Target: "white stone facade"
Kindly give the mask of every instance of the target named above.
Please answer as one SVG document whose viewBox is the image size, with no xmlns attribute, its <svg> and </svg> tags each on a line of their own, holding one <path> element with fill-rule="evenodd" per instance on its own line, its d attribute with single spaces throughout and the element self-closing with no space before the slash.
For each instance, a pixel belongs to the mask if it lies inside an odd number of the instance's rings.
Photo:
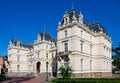
<svg viewBox="0 0 120 83">
<path fill-rule="evenodd" d="M 9 72 L 10 73 L 41 73 L 45 73 L 47 68 L 48 67 L 48 72 L 51 73 L 52 73 L 62 65 L 66 65 L 65 66 L 69 65 L 72 67 L 74 76 L 95 76 L 110 75 L 112 69 L 111 64 L 112 61 L 111 56 L 111 38 L 107 35 L 107 31 L 105 29 L 100 23 L 92 24 L 92 25 L 89 23 L 83 23 L 83 15 L 74 9 L 72 9 L 64 14 L 62 21 L 60 22 L 59 23 L 57 31 L 58 31 L 57 38 L 54 42 L 48 33 L 43 31 L 44 32 L 39 33 L 36 40 L 35 40 L 33 45 L 23 45 L 21 41 L 15 40 L 10 41 L 10 43 L 8 49 L 8 59 L 10 63 Z M 46 62 L 48 62 L 48 66 L 46 64 Z M 55 67 L 53 67 L 53 63 Z M 55 58 L 55 62 L 54 60 Z M 57 59 L 57 63 L 56 61 Z"/>
</svg>

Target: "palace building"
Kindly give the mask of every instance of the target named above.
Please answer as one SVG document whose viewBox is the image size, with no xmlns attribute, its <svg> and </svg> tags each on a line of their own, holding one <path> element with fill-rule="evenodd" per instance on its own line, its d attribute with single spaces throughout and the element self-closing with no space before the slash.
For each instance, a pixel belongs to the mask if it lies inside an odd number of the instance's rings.
<svg viewBox="0 0 120 83">
<path fill-rule="evenodd" d="M 17 39 L 10 40 L 8 48 L 8 59 L 9 63 L 8 72 L 9 75 L 33 75 L 43 76 L 48 72 L 50 76 L 54 76 L 59 75 L 60 72 L 58 71 L 59 67 L 63 65 L 66 66 L 71 66 L 73 70 L 72 76 L 75 77 L 94 77 L 98 76 L 99 77 L 106 76 L 110 76 L 111 74 L 112 69 L 111 65 L 112 61 L 111 56 L 111 45 L 112 41 L 110 37 L 109 37 L 106 29 L 99 23 L 91 24 L 88 22 L 84 22 L 82 13 L 77 11 L 76 9 L 72 9 L 64 14 L 62 19 L 61 22 L 59 22 L 57 30 L 57 37 L 53 39 L 49 33 L 45 31 L 38 33 L 38 35 L 33 44 L 31 43 L 28 45 L 24 44 L 21 40 L 15 40 Z"/>
</svg>

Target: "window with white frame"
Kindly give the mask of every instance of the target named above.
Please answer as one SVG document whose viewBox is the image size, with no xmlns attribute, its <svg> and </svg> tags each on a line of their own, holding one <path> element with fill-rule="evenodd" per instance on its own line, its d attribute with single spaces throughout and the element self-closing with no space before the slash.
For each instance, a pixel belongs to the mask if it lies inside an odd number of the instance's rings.
<svg viewBox="0 0 120 83">
<path fill-rule="evenodd" d="M 80 70 L 83 71 L 83 59 L 80 59 Z"/>
<path fill-rule="evenodd" d="M 17 65 L 17 71 L 20 71 L 20 65 Z"/>
<path fill-rule="evenodd" d="M 46 53 L 46 57 L 48 60 L 48 53 Z"/>
<path fill-rule="evenodd" d="M 83 42 L 81 42 L 80 45 L 80 52 L 83 52 Z"/>
<path fill-rule="evenodd" d="M 90 55 L 92 55 L 92 45 L 90 45 Z"/>
<path fill-rule="evenodd" d="M 68 35 L 67 30 L 65 30 L 64 33 L 65 33 L 65 37 L 69 36 Z"/>
<path fill-rule="evenodd" d="M 64 43 L 64 46 L 65 52 L 68 52 L 68 43 Z"/>
<path fill-rule="evenodd" d="M 92 60 L 90 60 L 90 72 L 92 69 Z"/>
</svg>

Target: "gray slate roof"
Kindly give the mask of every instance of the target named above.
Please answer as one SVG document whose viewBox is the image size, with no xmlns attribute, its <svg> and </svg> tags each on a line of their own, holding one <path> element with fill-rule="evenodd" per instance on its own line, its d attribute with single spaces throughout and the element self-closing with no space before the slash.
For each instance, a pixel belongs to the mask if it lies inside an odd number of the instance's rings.
<svg viewBox="0 0 120 83">
<path fill-rule="evenodd" d="M 69 16 L 69 22 L 71 23 L 73 19 L 72 19 L 75 12 L 75 17 L 76 17 L 78 22 L 79 18 L 79 14 L 81 14 L 75 9 L 73 9 L 71 10 L 67 12 L 66 12 Z M 65 23 L 64 22 L 63 18 L 61 24 Z"/>
<path fill-rule="evenodd" d="M 102 30 L 102 32 L 107 34 L 107 30 L 99 23 L 95 23 L 95 24 L 89 26 L 89 29 L 94 31 L 95 32 L 101 32 Z"/>
<path fill-rule="evenodd" d="M 20 42 L 20 46 L 25 48 L 32 49 L 33 47 L 33 46 L 21 43 Z M 21 40 L 12 39 L 11 42 L 14 46 L 17 46 L 17 43 Z"/>
<path fill-rule="evenodd" d="M 46 39 L 44 40 L 51 41 L 52 43 L 52 38 L 50 34 L 48 32 L 42 31 L 44 32 L 40 32 L 39 34 L 41 38 L 41 40 Z"/>
</svg>

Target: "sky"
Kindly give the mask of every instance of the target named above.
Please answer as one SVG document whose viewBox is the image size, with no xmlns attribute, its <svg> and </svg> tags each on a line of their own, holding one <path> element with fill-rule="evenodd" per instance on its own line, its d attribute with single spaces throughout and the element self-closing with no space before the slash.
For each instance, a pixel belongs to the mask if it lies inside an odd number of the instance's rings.
<svg viewBox="0 0 120 83">
<path fill-rule="evenodd" d="M 72 3 L 74 8 L 83 14 L 84 18 L 84 22 L 88 22 L 87 21 L 91 22 L 91 24 L 100 22 L 107 30 L 110 37 L 111 35 L 112 41 L 112 46 L 115 47 L 119 44 L 117 43 L 120 42 L 120 18 L 120 0 L 0 0 L 0 55 L 7 55 L 7 51 L 10 39 L 16 39 L 22 40 L 23 43 L 28 44 L 30 43 L 28 42 L 34 42 L 34 41 L 36 38 L 38 33 L 44 30 L 44 24 L 45 26 L 45 31 L 49 32 L 53 38 L 57 36 L 57 34 L 58 22 L 61 21 L 62 18 L 64 13 L 72 9 Z"/>
</svg>

